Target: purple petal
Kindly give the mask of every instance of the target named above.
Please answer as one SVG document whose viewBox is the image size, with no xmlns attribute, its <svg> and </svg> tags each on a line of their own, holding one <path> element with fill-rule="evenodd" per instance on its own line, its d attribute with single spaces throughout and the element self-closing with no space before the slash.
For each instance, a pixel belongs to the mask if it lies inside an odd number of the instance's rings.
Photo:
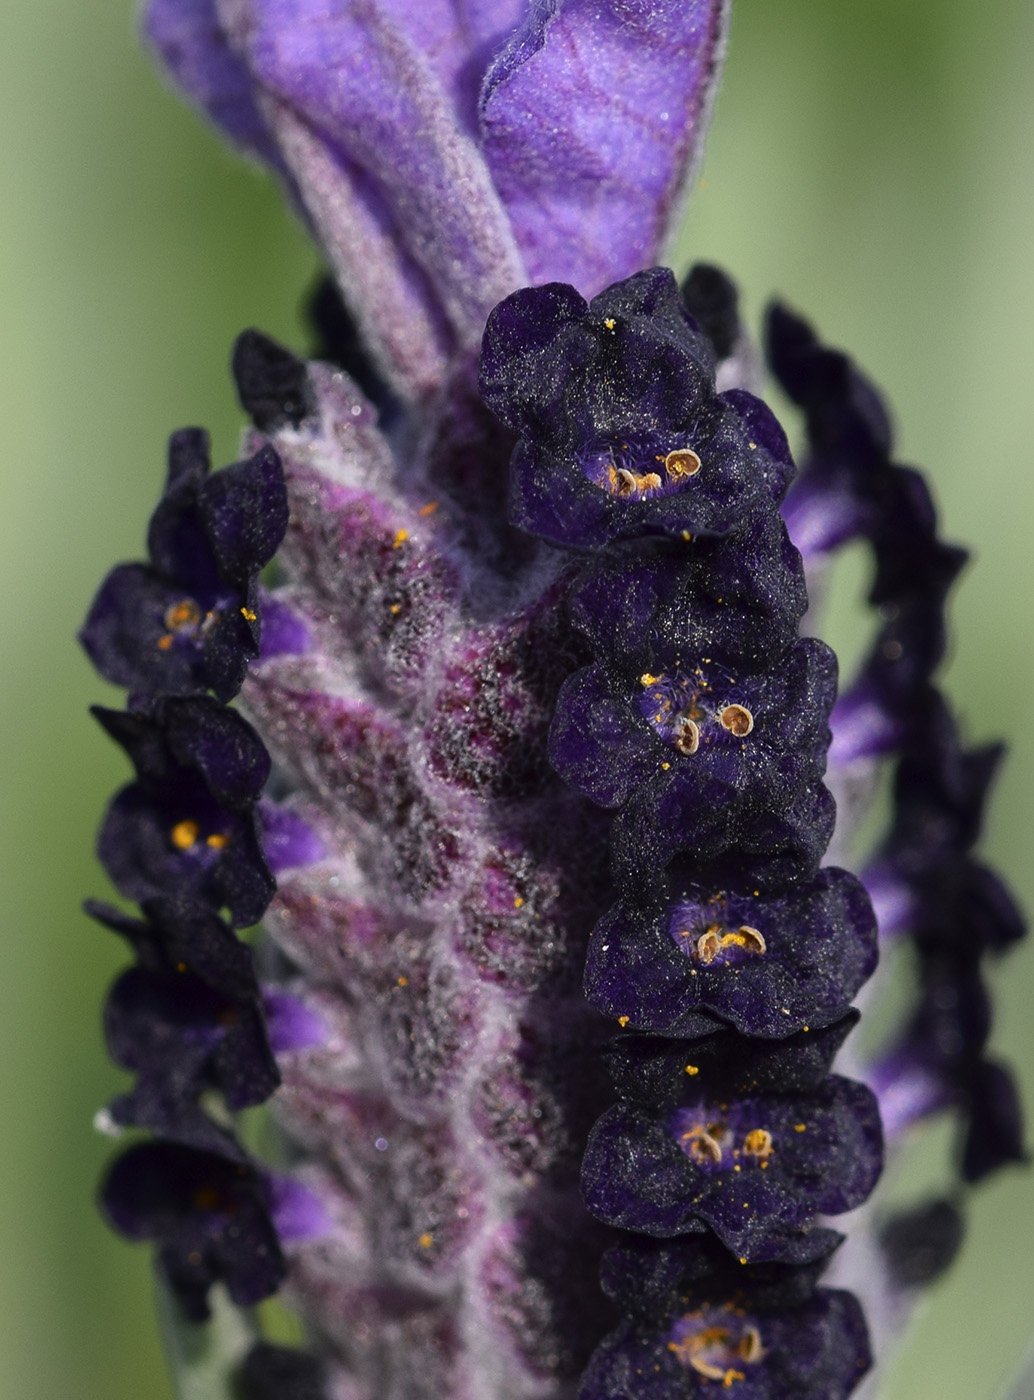
<svg viewBox="0 0 1034 1400">
<path fill-rule="evenodd" d="M 326 857 L 327 851 L 323 842 L 314 830 L 296 813 L 263 799 L 258 807 L 263 849 L 271 870 L 277 875 L 284 870 L 315 863 Z"/>
<path fill-rule="evenodd" d="M 254 98 L 249 72 L 230 47 L 216 14 L 216 0 L 152 0 L 144 13 L 143 28 L 177 85 L 228 135 L 233 143 L 261 157 L 273 167 L 282 170 L 281 162 L 267 125 Z"/>
<path fill-rule="evenodd" d="M 460 129 L 447 94 L 419 47 L 376 5 L 364 0 L 261 0 L 252 6 L 249 31 L 243 38 L 248 62 L 257 81 L 329 142 L 336 152 L 373 178 L 392 220 L 397 238 L 432 281 L 447 315 L 463 343 L 476 346 L 490 307 L 526 279 L 505 213 L 475 143 Z"/>
<path fill-rule="evenodd" d="M 490 71 L 480 100 L 485 156 L 512 221 L 533 281 L 568 280 L 587 295 L 652 263 L 680 211 L 681 197 L 702 142 L 724 43 L 727 5 L 715 0 L 541 0 Z"/>
</svg>

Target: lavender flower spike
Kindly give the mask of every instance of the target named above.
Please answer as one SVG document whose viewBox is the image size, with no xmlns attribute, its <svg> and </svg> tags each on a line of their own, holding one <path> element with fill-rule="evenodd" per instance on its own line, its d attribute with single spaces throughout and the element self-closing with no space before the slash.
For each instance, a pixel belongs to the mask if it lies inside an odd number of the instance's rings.
<svg viewBox="0 0 1034 1400">
<path fill-rule="evenodd" d="M 216 1285 L 243 1309 L 280 1289 L 305 1320 L 308 1352 L 256 1343 L 226 1366 L 238 1394 L 297 1400 L 686 1400 L 727 1389 L 735 1400 L 846 1400 L 871 1363 L 865 1320 L 853 1292 L 817 1286 L 842 1240 L 826 1220 L 863 1206 L 882 1171 L 884 1082 L 924 1073 L 939 1097 L 971 1111 L 964 1174 L 973 1180 L 1020 1153 L 1008 1075 L 982 1055 L 988 1025 L 980 988 L 957 1016 L 964 1054 L 930 1053 L 937 986 L 870 1086 L 833 1070 L 878 957 L 876 919 L 863 879 L 825 862 L 835 815 L 826 762 L 874 694 L 887 713 L 866 760 L 944 716 L 929 681 L 940 650 L 939 610 L 962 555 L 936 541 L 932 503 L 918 474 L 890 465 L 886 422 L 862 378 L 786 312 L 772 316 L 775 364 L 822 440 L 800 487 L 786 434 L 760 397 L 731 278 L 699 268 L 681 285 L 657 260 L 700 150 L 726 34 L 726 0 L 150 0 L 145 28 L 175 79 L 237 144 L 272 167 L 319 242 L 339 289 L 320 295 L 324 356 L 310 361 L 252 329 L 235 343 L 231 368 L 250 424 L 241 461 L 212 475 L 200 429 L 173 435 L 167 488 L 150 523 L 148 563 L 119 566 L 103 584 L 80 638 L 103 676 L 127 688 L 127 709 L 94 712 L 137 771 L 107 809 L 98 846 L 104 870 L 143 918 L 91 902 L 90 913 L 127 940 L 135 959 L 109 992 L 105 1023 L 110 1053 L 137 1081 L 98 1116 L 102 1128 L 147 1131 L 107 1171 L 101 1206 L 123 1236 L 151 1240 L 182 1326 L 205 1324 Z M 799 626 L 809 604 L 795 529 L 818 554 L 862 531 L 878 551 L 876 601 L 934 639 L 915 666 L 872 672 L 838 709 L 836 656 Z M 944 745 L 903 762 L 897 784 L 903 860 L 884 850 L 871 883 L 918 904 L 947 847 L 966 856 L 968 906 L 1020 915 L 969 853 L 987 763 L 959 759 L 942 723 Z M 940 945 L 917 915 L 915 935 L 942 981 L 955 987 L 973 950 Z M 267 1101 L 274 1128 L 258 1161 L 237 1114 Z M 887 514 L 906 504 L 924 536 L 914 556 Z M 255 951 L 234 932 L 265 918 Z"/>
</svg>

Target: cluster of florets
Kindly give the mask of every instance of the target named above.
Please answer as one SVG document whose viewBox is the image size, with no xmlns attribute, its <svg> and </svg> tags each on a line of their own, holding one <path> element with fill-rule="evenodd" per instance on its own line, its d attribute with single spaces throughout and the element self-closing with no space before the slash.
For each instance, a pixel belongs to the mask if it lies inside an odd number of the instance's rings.
<svg viewBox="0 0 1034 1400">
<path fill-rule="evenodd" d="M 272 763 L 253 726 L 225 703 L 237 694 L 251 660 L 292 644 L 289 625 L 273 604 L 268 616 L 258 575 L 276 551 L 287 525 L 287 500 L 282 467 L 272 448 L 211 474 L 206 434 L 190 428 L 171 437 L 167 487 L 149 523 L 149 564 L 121 564 L 103 582 L 80 637 L 102 677 L 131 691 L 126 711 L 95 708 L 94 716 L 131 759 L 136 775 L 111 801 L 99 835 L 99 858 L 119 894 L 140 904 L 142 918 L 91 900 L 86 911 L 129 944 L 136 961 L 112 985 L 104 1014 L 109 1052 L 136 1080 L 99 1117 L 106 1130 L 145 1129 L 153 1136 L 121 1153 L 102 1184 L 102 1204 L 114 1227 L 130 1238 L 155 1240 L 166 1278 L 190 1318 L 206 1318 L 210 1285 L 222 1280 L 236 1304 L 251 1305 L 277 1289 L 286 1269 L 274 1217 L 306 1208 L 295 1186 L 260 1169 L 236 1138 L 230 1115 L 267 1100 L 281 1081 L 273 1051 L 293 1031 L 281 1002 L 272 1005 L 256 978 L 251 949 L 235 932 L 260 920 L 276 889 L 274 871 L 313 858 L 314 836 L 297 817 L 262 798 Z"/>
<path fill-rule="evenodd" d="M 891 425 L 879 393 L 846 356 L 821 344 L 810 326 L 779 305 L 768 316 L 768 352 L 773 369 L 787 393 L 806 413 L 809 456 L 784 508 L 788 526 L 811 571 L 820 572 L 835 549 L 858 538 L 868 544 L 875 564 L 869 600 L 880 616 L 874 640 L 857 677 L 834 708 L 831 763 L 845 785 L 864 789 L 877 763 L 893 761 L 892 814 L 888 831 L 861 876 L 875 906 L 883 939 L 912 941 L 919 975 L 918 1000 L 903 1032 L 871 1071 L 889 1139 L 941 1109 L 953 1109 L 962 1119 L 960 1175 L 974 1183 L 1006 1163 L 1024 1160 L 1020 1106 L 1011 1072 L 985 1053 L 992 1022 L 981 970 L 985 958 L 1002 952 L 1026 933 L 1024 917 L 1000 877 L 972 855 L 981 831 L 984 806 L 1003 750 L 998 744 L 966 749 L 947 703 L 933 681 L 946 645 L 945 603 L 952 584 L 966 561 L 966 551 L 939 540 L 935 507 L 921 474 L 893 462 Z M 956 1204 L 944 1200 L 891 1224 L 885 1237 L 894 1270 L 904 1284 L 920 1284 L 949 1262 L 962 1232 Z"/>
<path fill-rule="evenodd" d="M 619 900 L 592 932 L 585 981 L 587 999 L 624 1030 L 606 1057 L 618 1099 L 590 1133 L 582 1174 L 582 1195 L 599 1220 L 633 1234 L 606 1257 L 603 1280 L 626 1320 L 598 1349 L 582 1386 L 584 1400 L 682 1400 L 716 1381 L 742 1395 L 833 1400 L 848 1394 L 869 1363 L 864 1323 L 851 1295 L 815 1289 L 818 1267 L 840 1238 L 816 1221 L 864 1202 L 879 1173 L 883 1145 L 876 1100 L 867 1087 L 828 1072 L 833 1056 L 855 1019 L 849 1004 L 876 964 L 876 928 L 870 901 L 854 875 L 819 865 L 832 832 L 834 806 L 822 782 L 836 685 L 835 658 L 821 642 L 797 637 L 806 602 L 801 558 L 788 541 L 778 510 L 794 470 L 784 435 L 766 406 L 746 391 L 716 392 L 714 346 L 691 315 L 670 271 L 652 269 L 610 288 L 588 304 L 570 287 L 554 285 L 517 292 L 492 312 L 485 336 L 481 384 L 487 403 L 519 437 L 511 475 L 511 518 L 553 543 L 588 555 L 571 604 L 594 659 L 568 679 L 559 695 L 549 741 L 552 766 L 578 791 L 611 813 L 611 865 Z M 704 323 L 725 325 L 730 308 L 711 305 Z"/>
</svg>

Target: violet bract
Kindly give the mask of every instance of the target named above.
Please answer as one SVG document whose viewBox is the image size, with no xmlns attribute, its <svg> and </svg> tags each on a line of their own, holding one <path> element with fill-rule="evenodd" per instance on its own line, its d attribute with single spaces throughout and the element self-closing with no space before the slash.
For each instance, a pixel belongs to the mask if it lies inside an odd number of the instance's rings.
<svg viewBox="0 0 1034 1400">
<path fill-rule="evenodd" d="M 923 478 L 893 463 L 886 413 L 862 375 L 782 307 L 768 321 L 772 369 L 806 414 L 811 450 L 798 480 L 785 433 L 756 392 L 759 368 L 727 274 L 701 265 L 681 284 L 658 261 L 699 152 L 724 44 L 728 7 L 719 0 L 404 5 L 385 0 L 151 0 L 145 30 L 176 81 L 238 146 L 273 167 L 333 274 L 314 308 L 323 354 L 309 362 L 253 330 L 237 340 L 232 367 L 251 427 L 241 462 L 210 475 L 203 432 L 173 435 L 167 488 L 151 522 L 148 563 L 120 565 L 102 585 L 81 637 L 101 674 L 128 689 L 127 710 L 95 712 L 137 770 L 105 815 L 98 854 L 118 893 L 141 904 L 143 920 L 91 902 L 90 913 L 127 939 L 138 961 L 113 986 L 105 1016 L 110 1052 L 138 1081 L 101 1114 L 102 1126 L 150 1131 L 115 1160 L 101 1191 L 105 1214 L 127 1238 L 151 1240 L 185 1325 L 205 1322 L 217 1283 L 243 1308 L 285 1287 L 311 1335 L 313 1356 L 256 1342 L 237 1377 L 246 1394 L 334 1400 L 681 1400 L 726 1388 L 744 1400 L 837 1400 L 852 1393 L 872 1359 L 858 1299 L 816 1283 L 841 1238 L 825 1222 L 866 1202 L 883 1164 L 882 1108 L 892 1141 L 914 1113 L 953 1104 L 969 1118 L 961 1172 L 972 1181 L 1023 1152 L 1009 1073 L 983 1056 L 988 1020 L 975 965 L 1022 933 L 1022 919 L 998 878 L 970 857 L 994 756 L 963 753 L 931 677 L 944 649 L 943 602 L 964 555 L 940 541 Z M 835 656 L 801 629 L 808 571 L 858 535 L 872 543 L 883 629 L 860 677 L 838 701 Z M 866 1084 L 831 1071 L 877 957 L 872 896 L 920 948 L 925 992 L 913 1019 Z M 836 812 L 829 788 L 898 753 L 895 828 L 863 878 L 824 862 Z M 887 1235 L 888 1276 L 903 1290 L 941 1217 L 927 1212 Z M 268 1099 L 279 1132 L 275 1162 L 245 1151 L 237 1111 Z M 959 888 L 950 929 L 930 911 L 946 869 Z M 265 917 L 268 939 L 253 953 L 233 932 Z M 277 554 L 268 592 L 258 573 Z"/>
</svg>

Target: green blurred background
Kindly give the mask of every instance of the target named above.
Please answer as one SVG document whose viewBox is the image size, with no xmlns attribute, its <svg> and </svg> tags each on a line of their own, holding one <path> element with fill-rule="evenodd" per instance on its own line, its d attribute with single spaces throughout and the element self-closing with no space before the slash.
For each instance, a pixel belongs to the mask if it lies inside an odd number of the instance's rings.
<svg viewBox="0 0 1034 1400">
<path fill-rule="evenodd" d="M 226 367 L 234 333 L 252 323 L 300 346 L 297 305 L 316 261 L 269 182 L 225 153 L 212 135 L 162 87 L 140 47 L 126 0 L 4 0 L 0 8 L 0 279 L 4 503 L 0 518 L 3 767 L 0 1189 L 0 1398 L 13 1400 L 169 1400 L 152 1318 L 147 1257 L 111 1238 L 95 1217 L 91 1193 L 110 1146 L 91 1132 L 91 1114 L 121 1083 L 99 1045 L 99 1004 L 122 950 L 76 912 L 80 897 L 106 888 L 89 849 L 105 796 L 125 777 L 122 761 L 84 715 L 89 701 L 115 701 L 79 654 L 72 638 L 98 580 L 114 561 L 139 554 L 147 516 L 159 489 L 166 432 L 189 422 L 211 427 L 219 460 L 231 459 L 240 422 Z M 1034 7 L 1026 0 L 739 0 L 727 81 L 681 252 L 720 260 L 737 272 L 754 316 L 774 290 L 809 312 L 834 342 L 848 346 L 894 397 L 904 457 L 930 470 L 949 536 L 972 545 L 977 560 L 958 592 L 948 685 L 975 739 L 1004 735 L 1012 746 L 985 846 L 1034 909 L 1034 877 L 1028 852 L 1034 769 L 1031 554 L 1034 278 Z M 1034 1332 L 1034 1176 L 1011 1170 L 977 1193 L 964 1257 L 931 1297 L 884 1384 L 885 1400 L 996 1400 Z M 1034 943 L 994 970 L 997 1049 L 1022 1066 L 1029 1103 L 1034 1085 Z M 934 1133 L 916 1158 L 935 1181 L 944 1138 Z"/>
</svg>

